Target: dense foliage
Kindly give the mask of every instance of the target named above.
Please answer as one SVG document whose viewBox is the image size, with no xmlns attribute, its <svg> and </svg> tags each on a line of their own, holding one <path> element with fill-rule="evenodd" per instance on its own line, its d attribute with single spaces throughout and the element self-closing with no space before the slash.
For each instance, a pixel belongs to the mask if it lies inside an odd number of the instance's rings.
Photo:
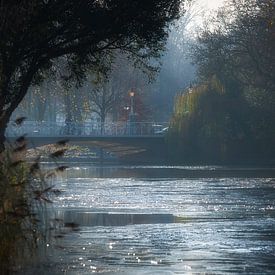
<svg viewBox="0 0 275 275">
<path fill-rule="evenodd" d="M 52 169 L 46 169 L 41 167 L 41 158 L 45 156 L 54 161 L 63 156 L 66 151 L 68 141 L 62 140 L 51 146 L 52 150 L 46 153 L 39 151 L 27 157 L 27 141 L 25 136 L 20 136 L 13 142 L 8 144 L 5 150 L 0 153 L 0 274 L 9 274 L 22 268 L 26 263 L 39 257 L 44 250 L 37 247 L 46 246 L 46 242 L 53 241 L 51 233 L 57 233 L 55 226 L 57 223 L 55 219 L 49 219 L 48 214 L 49 209 L 45 204 L 52 203 L 52 195 L 57 195 L 61 192 L 50 185 L 51 180 L 59 173 L 65 170 L 67 166 L 58 166 Z M 26 118 L 21 117 L 12 122 L 16 127 L 20 127 Z"/>
<path fill-rule="evenodd" d="M 181 95 L 176 100 L 174 115 L 172 121 L 169 135 L 171 143 L 175 142 L 173 146 L 179 146 L 182 150 L 177 150 L 179 158 L 197 161 L 223 162 L 269 162 L 274 159 L 275 151 L 275 51 L 275 6 L 274 1 L 266 1 L 251 0 L 247 1 L 230 1 L 212 22 L 211 27 L 202 33 L 193 49 L 193 59 L 198 68 L 199 84 Z"/>
<path fill-rule="evenodd" d="M 20 136 L 14 143 L 10 144 L 0 155 L 0 274 L 9 274 L 19 270 L 29 263 L 34 263 L 41 256 L 43 256 L 44 249 L 40 249 L 46 246 L 46 242 L 54 243 L 54 237 L 53 233 L 57 233 L 55 226 L 58 223 L 53 219 L 49 219 L 47 211 L 49 210 L 48 204 L 53 202 L 50 200 L 61 192 L 50 185 L 51 179 L 55 177 L 58 173 L 64 171 L 67 167 L 61 166 L 51 169 L 45 169 L 41 168 L 40 155 L 26 159 L 26 140 L 24 136 Z M 53 152 L 47 155 L 50 159 L 55 160 L 64 154 L 65 150 L 65 143 L 61 141 L 54 146 Z"/>
<path fill-rule="evenodd" d="M 39 81 L 46 72 L 53 68 L 54 62 L 61 57 L 66 61 L 65 65 L 69 75 L 79 80 L 88 68 L 106 71 L 112 61 L 112 50 L 120 50 L 128 54 L 137 62 L 150 66 L 148 62 L 152 57 L 158 57 L 165 44 L 169 23 L 178 17 L 181 0 L 154 0 L 150 1 L 140 0 L 107 0 L 101 1 L 89 0 L 85 1 L 61 0 L 5 0 L 0 2 L 0 130 L 0 143 L 3 142 L 5 128 L 12 113 L 24 97 L 30 85 L 35 81 Z"/>
</svg>

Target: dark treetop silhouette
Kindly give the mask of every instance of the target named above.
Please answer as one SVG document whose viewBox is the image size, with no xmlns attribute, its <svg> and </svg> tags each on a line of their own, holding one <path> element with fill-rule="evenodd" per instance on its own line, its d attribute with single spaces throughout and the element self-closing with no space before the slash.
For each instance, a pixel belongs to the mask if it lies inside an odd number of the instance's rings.
<svg viewBox="0 0 275 275">
<path fill-rule="evenodd" d="M 158 57 L 166 41 L 168 30 L 167 26 L 173 20 L 179 16 L 181 0 L 84 0 L 2 0 L 0 4 L 0 143 L 3 150 L 4 135 L 6 127 L 12 113 L 24 97 L 30 85 L 35 81 L 41 80 L 45 73 L 51 71 L 57 59 L 63 56 L 66 61 L 66 69 L 74 79 L 80 79 L 88 68 L 100 70 L 108 68 L 109 58 L 113 50 L 120 50 L 127 53 L 137 60 L 149 65 L 149 58 Z"/>
</svg>

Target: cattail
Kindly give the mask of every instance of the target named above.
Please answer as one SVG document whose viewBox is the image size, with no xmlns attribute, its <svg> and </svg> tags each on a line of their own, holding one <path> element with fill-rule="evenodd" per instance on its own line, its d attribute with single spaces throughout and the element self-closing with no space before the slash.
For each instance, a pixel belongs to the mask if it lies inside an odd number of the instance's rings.
<svg viewBox="0 0 275 275">
<path fill-rule="evenodd" d="M 56 143 L 56 144 L 60 146 L 64 146 L 70 141 L 68 139 L 63 139 L 65 140 L 61 140 Z"/>
<path fill-rule="evenodd" d="M 57 172 L 62 172 L 69 168 L 68 166 L 60 166 L 55 169 Z"/>
<path fill-rule="evenodd" d="M 12 151 L 15 153 L 24 151 L 26 148 L 26 144 L 24 144 L 22 145 L 17 147 Z"/>
<path fill-rule="evenodd" d="M 14 121 L 17 126 L 20 126 L 26 119 L 26 117 L 20 117 L 16 119 L 14 120 L 16 121 Z"/>
<path fill-rule="evenodd" d="M 64 223 L 64 227 L 70 228 L 71 230 L 75 231 L 79 230 L 79 225 L 76 223 L 70 222 L 66 222 L 68 223 Z"/>
<path fill-rule="evenodd" d="M 50 155 L 51 158 L 58 158 L 63 156 L 66 150 L 67 149 L 61 149 L 63 150 L 59 150 L 51 154 Z"/>
<path fill-rule="evenodd" d="M 31 165 L 30 169 L 30 173 L 32 174 L 39 170 L 40 168 L 39 162 L 35 162 L 35 163 Z"/>
<path fill-rule="evenodd" d="M 22 143 L 26 141 L 25 135 L 21 135 L 23 136 L 18 137 L 16 140 L 17 143 Z"/>
<path fill-rule="evenodd" d="M 22 160 L 18 160 L 13 162 L 9 165 L 11 167 L 9 168 L 13 168 L 16 167 L 21 164 L 25 162 Z"/>
</svg>

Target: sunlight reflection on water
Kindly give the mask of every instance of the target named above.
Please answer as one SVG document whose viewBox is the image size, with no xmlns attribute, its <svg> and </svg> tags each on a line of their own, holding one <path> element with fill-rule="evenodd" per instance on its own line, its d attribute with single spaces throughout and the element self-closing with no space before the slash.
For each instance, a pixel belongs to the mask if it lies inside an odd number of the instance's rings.
<svg viewBox="0 0 275 275">
<path fill-rule="evenodd" d="M 55 201 L 56 215 L 66 222 L 74 222 L 79 224 L 81 230 L 66 235 L 60 242 L 61 249 L 56 251 L 52 260 L 56 263 L 55 268 L 66 270 L 67 274 L 88 274 L 92 272 L 104 274 L 193 274 L 202 273 L 221 274 L 228 273 L 271 274 L 275 272 L 275 181 L 271 178 L 185 178 L 173 177 L 169 179 L 171 166 L 165 178 L 158 177 L 167 167 L 149 166 L 155 172 L 146 178 L 140 172 L 140 167 L 121 168 L 109 167 L 99 171 L 94 167 L 81 167 L 69 170 L 65 176 L 56 180 L 55 185 L 64 191 Z M 124 173 L 126 168 L 128 177 L 111 178 L 112 176 Z M 206 169 L 220 169 L 212 166 Z"/>
</svg>

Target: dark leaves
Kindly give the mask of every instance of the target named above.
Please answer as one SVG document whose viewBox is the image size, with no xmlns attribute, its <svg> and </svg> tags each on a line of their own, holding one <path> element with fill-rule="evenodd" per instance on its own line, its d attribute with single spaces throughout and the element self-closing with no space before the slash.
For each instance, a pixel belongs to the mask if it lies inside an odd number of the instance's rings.
<svg viewBox="0 0 275 275">
<path fill-rule="evenodd" d="M 58 189 L 52 189 L 52 193 L 56 195 L 57 196 L 61 194 L 61 191 Z"/>
<path fill-rule="evenodd" d="M 63 156 L 66 151 L 66 149 L 62 149 L 60 150 L 59 150 L 51 154 L 50 155 L 51 158 L 58 158 Z"/>
<path fill-rule="evenodd" d="M 53 178 L 56 174 L 54 172 L 50 172 L 45 175 L 45 179 Z"/>
<path fill-rule="evenodd" d="M 64 223 L 64 227 L 67 228 L 71 229 L 73 231 L 78 231 L 79 229 L 79 224 L 72 222 L 66 222 L 68 223 Z"/>
<path fill-rule="evenodd" d="M 44 201 L 48 203 L 52 203 L 52 202 L 47 196 L 50 191 L 52 191 L 52 190 L 54 186 L 49 186 L 51 187 L 48 187 L 43 190 L 36 190 L 32 192 L 35 194 L 35 198 L 33 199 L 37 200 Z"/>
<path fill-rule="evenodd" d="M 41 169 L 40 168 L 39 162 L 36 162 L 32 164 L 30 168 L 30 173 L 33 174 Z"/>
<path fill-rule="evenodd" d="M 55 218 L 51 220 L 55 221 L 53 222 L 63 222 L 63 219 Z"/>
<path fill-rule="evenodd" d="M 68 139 L 63 139 L 65 140 L 61 140 L 56 143 L 56 144 L 60 146 L 64 146 L 70 141 Z"/>
<path fill-rule="evenodd" d="M 20 117 L 16 119 L 14 120 L 16 121 L 14 121 L 17 126 L 23 125 L 22 124 L 26 119 L 26 117 Z"/>
<path fill-rule="evenodd" d="M 18 166 L 23 163 L 25 162 L 22 160 L 18 160 L 16 161 L 15 161 L 10 164 L 10 168 L 14 168 Z"/>
<path fill-rule="evenodd" d="M 69 168 L 68 166 L 60 166 L 56 168 L 57 173 L 58 172 L 62 172 Z"/>
<path fill-rule="evenodd" d="M 26 140 L 25 135 L 21 135 L 23 136 L 18 137 L 16 140 L 17 143 L 21 143 L 26 142 Z"/>
<path fill-rule="evenodd" d="M 58 234 L 59 235 L 55 235 L 54 238 L 59 239 L 64 238 L 64 235 Z"/>
<path fill-rule="evenodd" d="M 40 194 L 41 195 L 38 195 L 33 199 L 37 200 L 44 201 L 48 203 L 53 203 L 52 200 L 51 200 L 48 198 Z"/>
<path fill-rule="evenodd" d="M 8 215 L 13 217 L 16 218 L 24 218 L 30 215 L 28 215 L 28 214 L 23 211 L 11 211 L 7 212 Z"/>
<path fill-rule="evenodd" d="M 21 152 L 25 150 L 26 150 L 26 144 L 24 144 L 22 145 L 17 147 L 12 151 L 15 153 Z"/>
</svg>

